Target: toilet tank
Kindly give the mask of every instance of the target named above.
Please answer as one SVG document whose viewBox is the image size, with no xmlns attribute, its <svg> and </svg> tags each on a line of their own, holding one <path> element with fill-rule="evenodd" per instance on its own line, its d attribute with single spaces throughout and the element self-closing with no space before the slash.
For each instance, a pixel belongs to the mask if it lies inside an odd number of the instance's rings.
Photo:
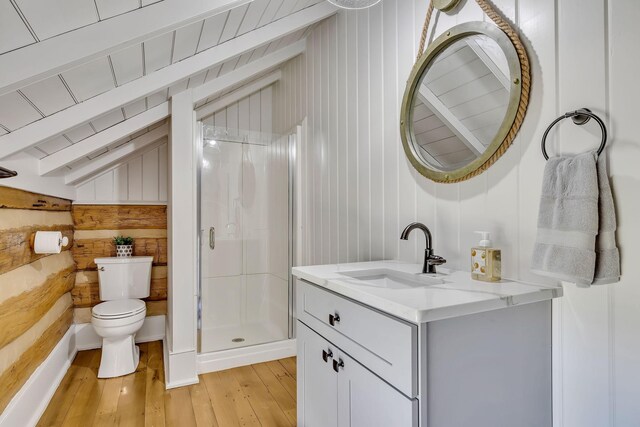
<svg viewBox="0 0 640 427">
<path fill-rule="evenodd" d="M 139 299 L 148 297 L 150 293 L 150 288 L 151 270 L 153 257 L 149 256 L 139 256 L 137 257 L 114 257 L 96 258 L 95 262 L 98 267 L 100 300 L 105 301 L 124 299 Z"/>
</svg>

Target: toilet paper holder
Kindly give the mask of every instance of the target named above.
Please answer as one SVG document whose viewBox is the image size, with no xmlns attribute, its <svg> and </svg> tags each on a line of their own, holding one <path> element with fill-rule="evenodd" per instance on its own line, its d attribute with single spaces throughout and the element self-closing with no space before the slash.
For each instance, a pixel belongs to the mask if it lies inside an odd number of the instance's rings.
<svg viewBox="0 0 640 427">
<path fill-rule="evenodd" d="M 30 245 L 32 250 L 37 254 L 48 254 L 59 253 L 61 249 L 69 245 L 69 238 L 63 235 L 61 231 L 37 231 L 30 237 Z M 39 233 L 47 234 L 52 233 L 59 233 L 58 236 L 52 236 L 48 237 L 55 239 L 50 242 L 56 244 L 55 240 L 57 240 L 57 245 L 43 249 L 41 248 L 37 248 L 36 240 L 38 237 Z"/>
</svg>

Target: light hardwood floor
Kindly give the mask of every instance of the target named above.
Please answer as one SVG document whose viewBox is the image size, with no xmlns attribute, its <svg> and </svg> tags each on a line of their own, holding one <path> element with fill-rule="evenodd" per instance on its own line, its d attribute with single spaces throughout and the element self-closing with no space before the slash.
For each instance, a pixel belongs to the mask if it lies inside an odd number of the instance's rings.
<svg viewBox="0 0 640 427">
<path fill-rule="evenodd" d="M 296 361 L 294 357 L 285 359 L 201 375 L 199 384 L 165 391 L 162 354 L 162 342 L 140 343 L 141 359 L 137 372 L 123 377 L 108 379 L 97 379 L 97 372 L 100 360 L 100 350 L 83 351 L 79 352 L 39 422 L 39 426 L 230 426 L 296 426 Z"/>
</svg>

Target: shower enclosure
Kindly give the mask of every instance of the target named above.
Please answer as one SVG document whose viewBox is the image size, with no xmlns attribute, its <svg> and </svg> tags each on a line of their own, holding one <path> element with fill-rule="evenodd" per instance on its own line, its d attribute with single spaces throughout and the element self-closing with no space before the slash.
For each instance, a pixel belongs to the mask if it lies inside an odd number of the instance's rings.
<svg viewBox="0 0 640 427">
<path fill-rule="evenodd" d="M 210 353 L 290 339 L 293 333 L 292 310 L 293 306 L 292 283 L 290 272 L 292 253 L 292 184 L 293 138 L 255 132 L 232 131 L 199 123 L 202 145 L 199 180 L 200 208 L 200 278 L 198 315 L 199 327 L 199 353 Z"/>
</svg>

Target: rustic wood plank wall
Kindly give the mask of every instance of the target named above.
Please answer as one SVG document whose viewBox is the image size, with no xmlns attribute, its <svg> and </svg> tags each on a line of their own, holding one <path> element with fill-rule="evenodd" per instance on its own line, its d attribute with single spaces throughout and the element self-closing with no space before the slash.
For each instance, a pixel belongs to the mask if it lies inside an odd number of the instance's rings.
<svg viewBox="0 0 640 427">
<path fill-rule="evenodd" d="M 73 320 L 73 304 L 71 293 L 75 279 L 75 265 L 69 245 L 59 254 L 47 255 L 35 255 L 32 248 L 32 237 L 37 230 L 59 230 L 73 241 L 73 222 L 71 212 L 71 201 L 67 200 L 0 186 L 0 413 L 68 330 Z"/>
<path fill-rule="evenodd" d="M 112 238 L 118 235 L 130 236 L 134 238 L 134 256 L 154 256 L 150 297 L 145 299 L 147 306 L 147 316 L 166 314 L 167 282 L 167 223 L 166 206 L 162 205 L 72 205 L 72 213 L 74 229 L 73 257 L 77 266 L 74 286 L 71 293 L 73 298 L 75 323 L 90 323 L 91 315 L 91 308 L 100 302 L 97 267 L 94 262 L 95 257 L 115 256 L 115 248 Z"/>
</svg>

